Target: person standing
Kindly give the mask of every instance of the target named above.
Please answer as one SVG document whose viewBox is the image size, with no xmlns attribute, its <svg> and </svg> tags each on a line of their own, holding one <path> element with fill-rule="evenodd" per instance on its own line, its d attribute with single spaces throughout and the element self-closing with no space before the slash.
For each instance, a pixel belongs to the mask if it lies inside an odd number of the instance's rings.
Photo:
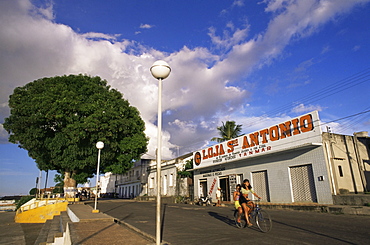
<svg viewBox="0 0 370 245">
<path fill-rule="evenodd" d="M 217 207 L 221 206 L 221 187 L 218 187 L 217 191 L 216 192 L 216 196 L 217 202 L 216 206 L 219 206 Z"/>
</svg>

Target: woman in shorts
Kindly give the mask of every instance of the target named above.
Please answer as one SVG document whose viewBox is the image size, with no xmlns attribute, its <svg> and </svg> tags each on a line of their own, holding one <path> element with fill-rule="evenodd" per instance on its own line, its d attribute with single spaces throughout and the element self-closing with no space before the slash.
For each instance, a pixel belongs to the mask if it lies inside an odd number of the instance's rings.
<svg viewBox="0 0 370 245">
<path fill-rule="evenodd" d="M 252 211 L 254 207 L 254 203 L 248 198 L 249 193 L 251 193 L 258 198 L 261 199 L 253 190 L 248 179 L 245 179 L 243 182 L 241 189 L 241 194 L 239 198 L 239 202 L 242 207 L 244 211 L 248 227 L 250 227 L 253 225 L 250 223 L 249 216 L 250 212 Z"/>
</svg>

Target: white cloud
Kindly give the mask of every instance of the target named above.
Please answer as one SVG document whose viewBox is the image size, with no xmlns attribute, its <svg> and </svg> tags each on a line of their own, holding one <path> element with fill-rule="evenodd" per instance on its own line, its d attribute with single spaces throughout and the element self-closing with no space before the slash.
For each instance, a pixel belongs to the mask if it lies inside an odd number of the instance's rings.
<svg viewBox="0 0 370 245">
<path fill-rule="evenodd" d="M 0 124 L 0 144 L 3 144 L 8 142 L 8 132 L 4 129 L 3 124 Z"/>
<path fill-rule="evenodd" d="M 323 46 L 321 53 L 322 54 L 324 54 L 330 51 L 331 51 L 331 47 L 328 45 L 324 47 Z"/>
<path fill-rule="evenodd" d="M 83 34 L 80 36 L 88 39 L 99 39 L 112 40 L 116 40 L 116 38 L 120 35 L 112 35 L 101 33 L 90 32 L 88 33 Z"/>
<path fill-rule="evenodd" d="M 244 6 L 244 1 L 242 0 L 235 0 L 232 5 L 232 6 L 236 6 L 240 7 Z"/>
<path fill-rule="evenodd" d="M 301 62 L 295 70 L 295 72 L 303 72 L 307 70 L 309 68 L 314 64 L 315 64 L 314 60 L 312 57 L 311 59 Z"/>
<path fill-rule="evenodd" d="M 360 50 L 361 46 L 359 45 L 357 45 L 353 47 L 352 50 L 356 52 L 356 51 Z"/>
<path fill-rule="evenodd" d="M 237 28 L 234 32 L 234 26 L 232 22 L 228 22 L 226 26 L 230 31 L 226 29 L 223 31 L 223 35 L 221 36 L 217 36 L 216 34 L 216 30 L 214 27 L 210 27 L 209 30 L 208 34 L 211 39 L 212 43 L 218 48 L 222 49 L 223 50 L 227 50 L 234 46 L 235 45 L 240 43 L 245 40 L 246 37 L 248 36 L 249 26 L 246 27 L 242 29 Z"/>
<path fill-rule="evenodd" d="M 45 3 L 45 7 L 34 8 L 32 9 L 36 11 L 35 12 L 39 14 L 43 17 L 49 20 L 53 20 L 55 16 L 54 17 L 53 9 L 53 5 L 52 1 L 50 1 Z"/>
<path fill-rule="evenodd" d="M 154 27 L 153 25 L 147 24 L 141 24 L 139 28 L 144 29 L 150 29 Z"/>
<path fill-rule="evenodd" d="M 300 104 L 296 106 L 292 109 L 293 114 L 294 113 L 303 113 L 307 112 L 316 111 L 314 110 L 322 111 L 323 108 L 321 106 L 317 105 L 308 105 Z"/>
</svg>

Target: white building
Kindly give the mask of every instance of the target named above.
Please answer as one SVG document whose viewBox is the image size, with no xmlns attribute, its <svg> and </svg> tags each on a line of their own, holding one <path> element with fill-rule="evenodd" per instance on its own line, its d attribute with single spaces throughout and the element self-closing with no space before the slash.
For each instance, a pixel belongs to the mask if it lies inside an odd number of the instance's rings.
<svg viewBox="0 0 370 245">
<path fill-rule="evenodd" d="M 106 173 L 105 174 L 105 175 L 100 177 L 100 181 L 99 179 L 100 185 L 100 192 L 101 194 L 112 193 L 116 193 L 115 180 L 116 182 L 117 175 L 113 174 L 110 172 Z"/>
<path fill-rule="evenodd" d="M 187 160 L 190 160 L 192 157 L 192 153 L 190 153 L 168 161 L 163 161 L 161 165 L 161 196 L 188 196 L 193 194 L 189 192 L 189 186 L 193 183 L 189 183 L 187 178 L 181 178 L 177 175 L 178 171 L 183 170 Z M 156 161 L 153 161 L 148 168 L 148 190 L 147 192 L 148 196 L 157 196 L 157 165 Z"/>
<path fill-rule="evenodd" d="M 115 182 L 116 189 L 116 193 L 118 193 L 118 198 L 133 198 L 137 196 L 147 195 L 147 188 L 148 174 L 147 169 L 149 165 L 154 164 L 152 163 L 156 161 L 152 159 L 142 159 L 136 162 L 135 162 L 133 166 L 129 171 L 122 175 L 117 175 L 117 178 Z"/>
<path fill-rule="evenodd" d="M 210 195 L 214 201 L 217 187 L 221 187 L 223 192 L 223 200 L 228 201 L 232 200 L 232 194 L 237 183 L 241 183 L 243 179 L 249 179 L 254 191 L 266 201 L 277 203 L 308 202 L 327 204 L 333 204 L 333 195 L 337 195 L 342 190 L 356 193 L 365 191 L 368 187 L 365 174 L 369 172 L 369 137 L 361 137 L 342 136 L 326 133 L 322 134 L 318 111 L 310 113 L 270 127 L 194 152 L 194 193 L 196 197 Z"/>
</svg>

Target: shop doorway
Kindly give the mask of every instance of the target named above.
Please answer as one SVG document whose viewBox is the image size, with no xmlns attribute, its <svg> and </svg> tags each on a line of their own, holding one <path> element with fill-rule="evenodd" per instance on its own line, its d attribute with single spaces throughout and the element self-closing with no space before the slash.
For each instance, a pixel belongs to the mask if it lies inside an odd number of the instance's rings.
<svg viewBox="0 0 370 245">
<path fill-rule="evenodd" d="M 199 196 L 200 197 L 206 197 L 208 195 L 207 180 L 200 180 Z"/>
<path fill-rule="evenodd" d="M 219 179 L 222 195 L 222 200 L 225 201 L 230 201 L 230 189 L 229 178 L 227 177 L 223 177 Z"/>
<path fill-rule="evenodd" d="M 293 202 L 317 202 L 317 197 L 315 188 L 313 172 L 311 163 L 307 165 L 304 165 L 292 167 L 290 167 L 290 171 L 292 187 L 293 197 Z"/>
</svg>

